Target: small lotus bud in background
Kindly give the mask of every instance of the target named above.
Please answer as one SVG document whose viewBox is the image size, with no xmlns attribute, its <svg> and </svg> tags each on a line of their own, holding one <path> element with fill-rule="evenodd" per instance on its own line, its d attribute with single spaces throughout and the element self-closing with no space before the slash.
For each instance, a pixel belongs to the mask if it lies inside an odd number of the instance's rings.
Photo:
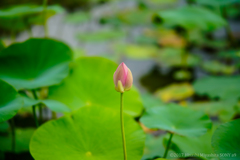
<svg viewBox="0 0 240 160">
<path fill-rule="evenodd" d="M 123 93 L 125 91 L 126 91 L 130 90 L 132 86 L 133 80 L 132 74 L 129 68 L 122 62 L 118 67 L 116 71 L 115 72 L 113 77 L 116 91 Z"/>
</svg>

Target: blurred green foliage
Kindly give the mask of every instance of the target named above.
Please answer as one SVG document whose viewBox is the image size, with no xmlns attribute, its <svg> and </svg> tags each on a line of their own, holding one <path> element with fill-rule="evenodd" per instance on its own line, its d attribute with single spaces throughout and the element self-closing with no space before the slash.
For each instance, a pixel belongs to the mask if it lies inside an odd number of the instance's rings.
<svg viewBox="0 0 240 160">
<path fill-rule="evenodd" d="M 59 6 L 48 6 L 46 10 L 46 17 L 43 17 L 42 13 L 44 8 L 42 7 L 44 6 L 30 5 L 19 5 L 21 6 L 16 6 L 0 10 L 0 28 L 9 31 L 21 31 L 25 29 L 29 29 L 31 26 L 32 25 L 36 24 L 40 25 L 44 24 L 44 18 L 49 17 L 57 13 L 59 13 L 63 12 L 63 8 L 62 8 Z"/>
<path fill-rule="evenodd" d="M 55 121 L 53 121 L 44 125 L 38 130 L 34 134 L 31 141 L 30 146 L 30 150 L 32 155 L 37 159 L 53 158 L 62 159 L 75 159 L 79 157 L 86 159 L 97 159 L 101 160 L 110 159 L 123 159 L 122 148 L 122 142 L 121 138 L 120 125 L 115 125 L 119 123 L 119 113 L 111 110 L 112 109 L 93 106 L 87 106 L 83 107 L 76 112 L 70 116 L 65 116 L 65 117 Z M 126 138 L 126 142 L 128 145 L 127 151 L 129 159 L 136 160 L 141 159 L 145 136 L 144 133 L 138 124 L 129 116 L 125 114 L 124 118 L 125 124 Z M 56 145 L 52 146 L 47 147 L 49 143 Z M 43 140 L 42 137 L 46 137 Z M 45 148 L 44 150 L 41 148 Z"/>
<path fill-rule="evenodd" d="M 0 1 L 0 30 L 12 38 L 11 42 L 5 36 L 0 42 L 0 139 L 0 159 L 15 155 L 29 152 L 29 141 L 31 155 L 36 159 L 110 159 L 123 160 L 119 115 L 119 94 L 115 91 L 112 77 L 118 62 L 127 60 L 133 70 L 134 82 L 140 89 L 134 86 L 129 92 L 124 93 L 124 114 L 128 159 L 139 160 L 173 159 L 178 158 L 185 159 L 192 158 L 215 160 L 217 156 L 207 157 L 203 155 L 229 153 L 233 155 L 239 150 L 239 123 L 240 107 L 239 103 L 240 97 L 239 79 L 240 64 L 239 33 L 233 26 L 239 21 L 240 15 L 239 9 L 240 5 L 240 0 L 187 0 L 184 5 L 175 0 L 140 0 L 135 2 L 133 6 L 120 6 L 126 1 L 100 0 L 71 0 L 49 1 L 47 6 L 42 5 L 42 1 L 20 0 Z M 62 16 L 62 25 L 75 28 L 87 28 L 73 33 L 76 44 L 74 48 L 59 40 L 51 39 L 45 34 L 46 38 L 31 38 L 22 42 L 14 43 L 16 34 L 28 30 L 31 36 L 32 27 L 36 25 L 43 25 L 47 33 L 47 21 L 51 16 L 65 12 Z M 98 50 L 101 45 L 108 48 L 100 57 L 88 57 L 93 49 Z M 107 7 L 106 12 L 102 13 L 93 11 L 102 7 Z M 40 128 L 32 129 L 34 120 L 40 124 Z M 151 63 L 153 69 L 147 70 L 144 66 Z M 240 159 L 237 154 L 233 159 Z M 220 160 L 229 159 L 221 156 Z M 137 83 L 140 78 L 141 84 Z"/>
</svg>

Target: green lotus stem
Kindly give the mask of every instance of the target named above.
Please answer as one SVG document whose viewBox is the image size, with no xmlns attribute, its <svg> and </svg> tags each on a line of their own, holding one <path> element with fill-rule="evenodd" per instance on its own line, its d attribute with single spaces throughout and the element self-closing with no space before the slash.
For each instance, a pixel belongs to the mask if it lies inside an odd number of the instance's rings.
<svg viewBox="0 0 240 160">
<path fill-rule="evenodd" d="M 171 144 L 172 136 L 173 138 L 173 133 L 170 133 L 170 135 L 167 145 L 163 158 L 166 158 Z"/>
<path fill-rule="evenodd" d="M 39 126 L 38 120 L 36 114 L 36 109 L 37 105 L 33 105 L 32 108 L 34 118 L 37 129 Z M 35 99 L 39 99 L 38 98 L 35 90 L 32 90 L 33 95 Z"/>
<path fill-rule="evenodd" d="M 45 37 L 48 37 L 48 33 L 47 20 L 47 0 L 44 0 L 43 5 L 43 21 L 44 29 Z"/>
<path fill-rule="evenodd" d="M 37 129 L 39 126 L 39 125 L 36 114 L 36 107 L 38 106 L 34 105 L 33 104 L 32 108 L 34 119 Z"/>
<path fill-rule="evenodd" d="M 12 149 L 12 152 L 15 152 L 16 140 L 15 127 L 14 119 L 13 118 L 10 120 L 11 128 L 11 133 L 12 139 L 11 144 L 12 146 L 11 145 Z"/>
<path fill-rule="evenodd" d="M 120 93 L 120 118 L 121 128 L 122 138 L 123 148 L 124 160 L 127 160 L 127 155 L 126 144 L 125 137 L 124 126 L 123 111 L 123 93 Z"/>
</svg>

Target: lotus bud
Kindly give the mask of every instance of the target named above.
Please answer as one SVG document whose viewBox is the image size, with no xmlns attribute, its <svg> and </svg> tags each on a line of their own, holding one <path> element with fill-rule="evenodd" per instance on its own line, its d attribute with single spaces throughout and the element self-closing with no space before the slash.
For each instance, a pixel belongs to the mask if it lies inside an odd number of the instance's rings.
<svg viewBox="0 0 240 160">
<path fill-rule="evenodd" d="M 115 86 L 115 90 L 122 93 L 131 89 L 133 83 L 133 79 L 132 74 L 129 68 L 122 62 L 118 67 L 114 74 L 113 78 Z"/>
</svg>

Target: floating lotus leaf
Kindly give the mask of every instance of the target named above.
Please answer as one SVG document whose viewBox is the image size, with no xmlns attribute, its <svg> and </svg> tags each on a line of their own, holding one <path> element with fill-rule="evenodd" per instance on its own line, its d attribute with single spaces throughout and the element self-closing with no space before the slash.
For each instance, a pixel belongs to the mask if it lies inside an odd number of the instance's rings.
<svg viewBox="0 0 240 160">
<path fill-rule="evenodd" d="M 111 61 L 104 58 L 96 57 L 84 57 L 76 60 L 76 62 L 72 64 L 73 69 L 71 73 L 60 85 L 51 87 L 49 89 L 49 99 L 56 100 L 63 103 L 69 107 L 73 111 L 79 109 L 80 107 L 93 105 L 112 108 L 119 111 L 120 93 L 115 91 L 115 87 L 113 81 L 113 74 L 117 68 L 117 64 Z M 133 87 L 130 91 L 124 93 L 124 111 L 129 114 L 133 116 L 137 116 L 141 114 L 143 107 L 141 101 L 140 96 L 137 90 Z"/>
<path fill-rule="evenodd" d="M 225 20 L 219 15 L 208 9 L 198 6 L 187 6 L 171 10 L 161 11 L 157 14 L 158 18 L 162 19 L 163 23 L 170 26 L 180 26 L 186 29 L 190 30 L 194 28 L 194 29 L 198 29 L 206 31 L 211 31 L 217 29 L 226 25 L 227 24 Z"/>
<path fill-rule="evenodd" d="M 174 158 L 196 157 L 198 157 L 202 159 L 217 160 L 217 157 L 214 156 L 214 153 L 211 146 L 211 140 L 214 130 L 215 132 L 216 127 L 215 126 L 205 134 L 199 137 L 185 137 L 177 135 L 174 135 L 172 141 L 174 144 L 178 146 L 177 150 L 176 151 L 173 147 L 172 150 L 178 153 L 180 150 L 180 154 L 177 154 L 178 156 Z M 212 153 L 212 156 L 208 156 L 211 155 Z"/>
<path fill-rule="evenodd" d="M 123 151 L 120 124 L 120 113 L 108 108 L 91 106 L 91 107 L 86 106 L 79 109 L 78 111 L 74 112 L 72 116 L 66 116 L 57 120 L 48 122 L 39 127 L 32 137 L 30 145 L 30 151 L 35 160 L 49 160 L 56 159 L 60 160 L 73 159 L 96 160 L 123 160 Z M 124 115 L 126 141 L 127 155 L 130 160 L 139 160 L 142 156 L 145 138 L 144 133 L 139 125 L 128 115 Z"/>
<path fill-rule="evenodd" d="M 231 66 L 223 64 L 217 61 L 206 61 L 203 63 L 203 67 L 202 65 L 203 69 L 204 69 L 209 72 L 215 74 L 226 74 L 230 75 L 234 73 L 236 71 L 236 67 L 235 66 Z"/>
<path fill-rule="evenodd" d="M 30 39 L 22 43 L 17 43 L 12 45 L 5 49 L 0 52 L 0 68 L 1 72 L 0 74 L 0 78 L 6 81 L 12 85 L 18 90 L 25 89 L 33 89 L 53 85 L 60 83 L 68 74 L 69 70 L 68 66 L 70 61 L 71 61 L 72 53 L 69 47 L 63 43 L 55 40 L 49 39 L 37 39 L 33 38 L 35 39 Z"/>
<path fill-rule="evenodd" d="M 237 101 L 240 97 L 240 87 L 239 83 L 240 79 L 240 76 L 216 76 L 210 76 L 205 78 L 199 79 L 196 82 L 195 80 L 194 86 L 195 92 L 200 95 L 206 95 L 212 99 L 219 98 L 222 100 L 230 100 Z"/>
<path fill-rule="evenodd" d="M 180 49 L 170 48 L 165 48 L 160 50 L 157 56 L 158 58 L 156 59 L 158 63 L 159 61 L 161 65 L 168 66 L 190 66 L 188 67 L 196 66 L 200 61 L 199 57 L 193 54 L 185 53 L 185 51 Z M 185 63 L 182 58 L 183 56 L 187 58 Z"/>
<path fill-rule="evenodd" d="M 139 35 L 138 37 L 137 35 L 135 39 L 134 39 L 137 44 L 152 45 L 157 44 L 158 43 L 157 38 L 153 37 L 151 37 L 143 35 Z"/>
<path fill-rule="evenodd" d="M 228 45 L 228 41 L 224 39 L 217 39 L 213 40 L 208 38 L 205 34 L 201 34 L 203 33 L 199 30 L 189 30 L 187 33 L 187 37 L 185 38 L 187 38 L 189 42 L 195 46 L 202 47 L 210 48 L 216 50 L 224 50 Z"/>
<path fill-rule="evenodd" d="M 234 59 L 240 61 L 240 50 L 230 50 L 228 51 L 224 51 L 219 53 L 218 56 L 221 58 L 230 59 Z"/>
<path fill-rule="evenodd" d="M 169 47 L 180 48 L 184 48 L 186 46 L 186 42 L 183 38 L 176 34 L 170 34 L 166 35 L 162 37 L 160 37 L 158 42 L 160 42 L 158 43 L 164 47 Z"/>
<path fill-rule="evenodd" d="M 151 23 L 151 18 L 153 14 L 153 11 L 145 9 L 143 10 L 125 10 L 118 14 L 117 16 L 123 23 L 131 25 L 145 25 Z"/>
<path fill-rule="evenodd" d="M 163 140 L 166 136 L 155 137 L 152 135 L 148 134 L 146 137 L 145 147 L 144 152 L 144 156 L 143 154 L 142 160 L 152 159 L 158 157 L 162 157 L 164 155 L 165 149 L 164 145 L 163 144 Z M 171 155 L 176 152 L 173 152 L 175 151 L 170 150 L 168 156 L 166 157 L 170 158 L 174 158 L 169 155 Z"/>
<path fill-rule="evenodd" d="M 235 160 L 239 160 L 240 158 L 239 149 L 240 151 L 240 139 L 239 135 L 240 131 L 240 119 L 236 119 L 238 120 L 231 121 L 221 125 L 217 128 L 213 135 L 212 140 L 212 146 L 215 153 L 219 155 L 222 154 L 224 155 L 222 156 L 220 156 L 219 159 L 222 160 L 230 160 L 228 159 Z"/>
<path fill-rule="evenodd" d="M 183 83 L 181 84 L 173 84 L 164 88 L 157 90 L 155 94 L 165 102 L 167 102 L 173 100 L 181 100 L 191 97 L 194 93 L 194 91 L 192 85 L 191 85 L 187 83 Z"/>
<path fill-rule="evenodd" d="M 126 46 L 124 53 L 128 56 L 127 57 L 135 59 L 150 59 L 154 57 L 158 54 L 158 50 L 159 51 L 157 47 L 151 46 L 135 45 L 130 45 Z"/>
<path fill-rule="evenodd" d="M 185 70 L 181 70 L 174 73 L 174 78 L 177 80 L 188 80 L 192 78 L 192 76 L 190 72 Z"/>
<path fill-rule="evenodd" d="M 29 128 L 27 129 L 16 129 L 16 141 L 15 152 L 20 153 L 20 152 L 29 151 L 29 146 L 30 140 L 33 134 L 34 130 L 34 129 Z M 12 142 L 11 133 L 8 133 L 6 136 L 2 135 L 0 137 L 0 142 L 1 140 L 0 147 L 0 151 L 4 151 L 4 152 L 8 151 L 12 151 Z"/>
<path fill-rule="evenodd" d="M 175 30 L 171 29 L 167 29 L 163 27 L 156 27 L 158 28 L 150 29 L 145 29 L 144 32 L 144 36 L 152 41 L 152 44 L 156 44 L 156 43 L 164 47 L 180 48 L 184 48 L 186 46 L 186 42 L 184 38 L 178 34 L 177 34 Z"/>
<path fill-rule="evenodd" d="M 190 107 L 194 109 L 195 110 L 199 110 L 203 111 L 210 116 L 215 117 L 219 117 L 220 120 L 224 122 L 226 122 L 232 119 L 236 113 L 236 110 L 234 108 L 236 104 L 235 102 L 216 101 L 215 101 L 216 102 L 212 101 L 213 102 L 200 102 L 189 104 L 187 105 Z"/>
<path fill-rule="evenodd" d="M 8 30 L 10 30 L 8 29 L 17 31 L 22 30 L 28 28 L 33 24 L 43 24 L 43 14 L 42 16 L 43 10 L 43 6 L 31 5 L 18 5 L 20 6 L 16 6 L 9 8 L 0 10 L 0 27 Z M 63 11 L 63 10 L 64 9 L 59 6 L 48 6 L 46 10 L 46 16 L 47 18 L 57 13 L 59 13 Z"/>
<path fill-rule="evenodd" d="M 98 42 L 109 41 L 123 38 L 125 36 L 125 32 L 117 30 L 101 30 L 99 31 L 92 32 L 86 33 L 87 32 L 82 33 L 78 33 L 77 36 L 78 40 L 82 42 Z"/>
<path fill-rule="evenodd" d="M 146 93 L 141 96 L 143 101 L 143 105 L 145 109 L 150 108 L 161 105 L 162 104 L 164 103 L 159 99 L 159 98 L 155 96 L 150 94 L 151 93 Z"/>
<path fill-rule="evenodd" d="M 144 9 L 143 10 L 139 9 L 125 9 L 120 12 L 116 14 L 112 15 L 107 15 L 101 19 L 101 22 L 104 23 L 111 24 L 115 26 L 130 25 L 144 25 L 149 24 L 151 23 L 151 19 L 153 12 L 152 10 Z M 140 17 L 142 18 L 139 18 Z"/>
<path fill-rule="evenodd" d="M 16 115 L 17 111 L 23 106 L 23 101 L 20 95 L 18 95 L 17 91 L 10 85 L 4 81 L 0 80 L 0 86 L 1 90 L 0 97 L 0 122 L 2 122 L 12 118 L 12 117 Z"/>
<path fill-rule="evenodd" d="M 90 20 L 90 14 L 86 12 L 77 12 L 70 14 L 65 17 L 65 22 L 73 24 L 80 24 L 86 22 Z"/>
<path fill-rule="evenodd" d="M 180 106 L 176 104 L 172 104 L 167 106 L 161 107 L 157 107 L 149 108 L 140 120 L 145 126 L 151 129 L 160 129 L 164 130 L 177 134 L 188 137 L 195 137 L 200 136 L 206 133 L 209 128 L 210 130 L 211 126 L 211 121 L 208 116 L 204 114 L 205 113 L 199 111 L 195 111 L 185 107 Z"/>
</svg>

